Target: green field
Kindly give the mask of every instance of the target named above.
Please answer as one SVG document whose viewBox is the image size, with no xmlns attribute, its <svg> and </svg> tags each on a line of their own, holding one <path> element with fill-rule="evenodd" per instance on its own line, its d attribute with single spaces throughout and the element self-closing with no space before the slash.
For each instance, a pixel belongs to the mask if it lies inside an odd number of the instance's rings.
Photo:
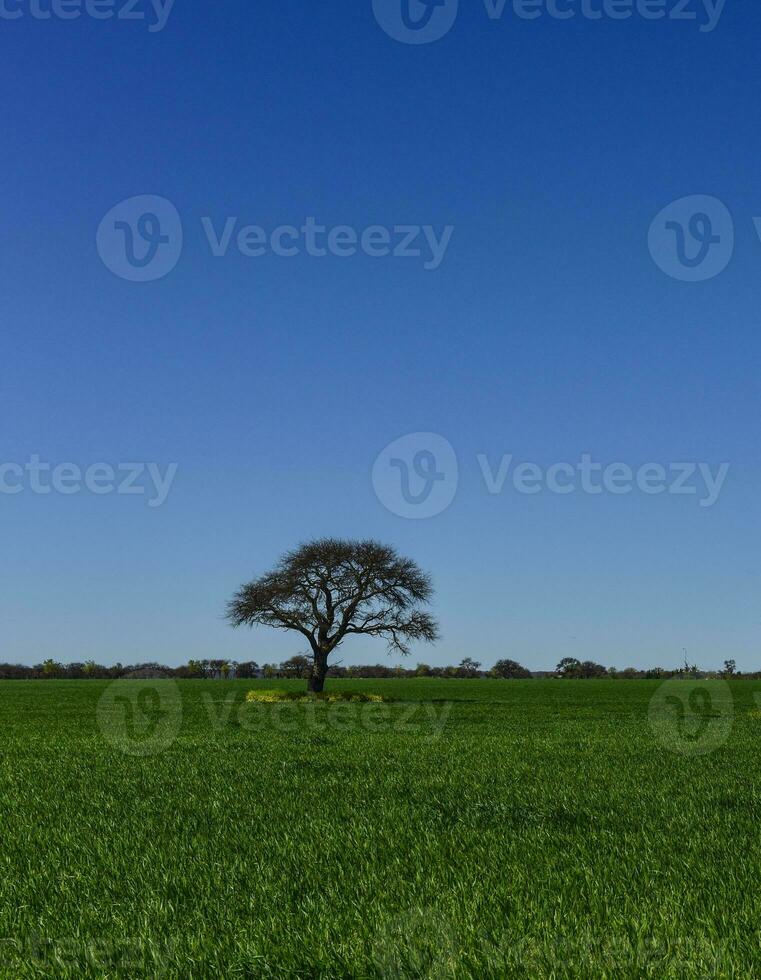
<svg viewBox="0 0 761 980">
<path fill-rule="evenodd" d="M 730 699 L 689 699 L 685 681 L 686 720 L 671 701 L 660 729 L 647 719 L 658 681 L 329 680 L 328 689 L 379 693 L 396 701 L 388 705 L 244 705 L 245 692 L 268 682 L 5 682 L 0 685 L 0 977 L 549 977 L 761 977 L 761 714 L 755 706 L 761 682 L 732 682 Z M 278 682 L 270 687 L 303 687 L 303 682 Z"/>
</svg>

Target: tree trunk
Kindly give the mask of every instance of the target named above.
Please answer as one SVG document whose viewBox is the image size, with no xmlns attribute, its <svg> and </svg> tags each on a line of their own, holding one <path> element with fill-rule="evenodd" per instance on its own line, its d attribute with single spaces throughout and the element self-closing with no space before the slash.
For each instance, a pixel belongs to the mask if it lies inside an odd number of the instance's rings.
<svg viewBox="0 0 761 980">
<path fill-rule="evenodd" d="M 314 655 L 314 660 L 308 680 L 308 691 L 311 693 L 321 693 L 324 688 L 325 678 L 327 671 L 327 654 L 323 653 L 319 653 Z"/>
</svg>

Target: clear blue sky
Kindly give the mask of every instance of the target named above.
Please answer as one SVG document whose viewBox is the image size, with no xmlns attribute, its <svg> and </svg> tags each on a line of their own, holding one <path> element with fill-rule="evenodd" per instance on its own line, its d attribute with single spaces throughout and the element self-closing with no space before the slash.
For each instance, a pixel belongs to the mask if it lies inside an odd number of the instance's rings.
<svg viewBox="0 0 761 980">
<path fill-rule="evenodd" d="M 150 462 L 179 465 L 167 502 L 152 509 L 143 495 L 1 494 L 0 659 L 30 663 L 44 659 L 182 663 L 191 657 L 279 660 L 302 649 L 300 637 L 231 631 L 221 617 L 234 588 L 299 540 L 324 534 L 379 537 L 415 558 L 434 575 L 443 639 L 437 647 L 415 649 L 412 658 L 440 664 L 471 656 L 488 664 L 506 655 L 541 670 L 567 654 L 615 665 L 677 665 L 683 655 L 707 668 L 733 656 L 741 669 L 761 668 L 760 381 L 761 246 L 752 219 L 761 214 L 760 9 L 753 3 L 729 3 L 715 31 L 701 34 L 695 22 L 520 19 L 507 10 L 497 23 L 478 0 L 462 0 L 456 25 L 436 44 L 403 45 L 380 30 L 369 0 L 224 0 L 178 0 L 163 31 L 151 33 L 143 21 L 0 19 L 3 97 L 0 374 L 2 463 Z M 475 457 L 480 453 L 548 465 L 589 454 L 604 463 L 730 462 L 731 470 L 717 504 L 703 509 L 693 495 L 488 494 Z M 211 256 L 200 222 L 207 216 L 220 228 L 228 216 L 269 229 L 313 217 L 325 225 L 455 227 L 441 268 L 427 272 L 415 258 Z M 735 219 L 735 256 L 720 276 L 697 284 L 668 277 L 650 258 L 647 232 L 655 215 L 673 200 L 698 193 L 721 198 Z M 167 197 L 181 214 L 185 245 L 176 269 L 154 283 L 127 282 L 106 269 L 95 246 L 101 218 L 122 200 L 144 194 Z M 377 498 L 370 475 L 379 452 L 398 436 L 423 431 L 445 436 L 458 454 L 459 484 L 451 507 L 429 520 L 407 520 L 388 511 Z M 384 644 L 357 641 L 343 650 L 344 662 L 384 661 Z"/>
</svg>

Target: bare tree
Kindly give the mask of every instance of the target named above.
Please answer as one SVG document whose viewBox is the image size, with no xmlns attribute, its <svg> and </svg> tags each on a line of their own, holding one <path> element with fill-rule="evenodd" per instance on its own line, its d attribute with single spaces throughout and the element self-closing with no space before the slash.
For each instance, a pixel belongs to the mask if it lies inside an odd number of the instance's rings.
<svg viewBox="0 0 761 980">
<path fill-rule="evenodd" d="M 227 616 L 233 627 L 263 625 L 299 632 L 309 641 L 312 662 L 308 682 L 309 691 L 323 691 L 329 656 L 348 635 L 378 636 L 387 640 L 389 652 L 409 654 L 409 643 L 416 640 L 434 642 L 438 637 L 438 626 L 434 619 L 420 608 L 431 600 L 433 591 L 430 579 L 412 560 L 400 557 L 393 548 L 371 540 L 356 541 L 325 538 L 304 544 L 284 555 L 273 570 L 242 586 L 228 605 Z"/>
</svg>

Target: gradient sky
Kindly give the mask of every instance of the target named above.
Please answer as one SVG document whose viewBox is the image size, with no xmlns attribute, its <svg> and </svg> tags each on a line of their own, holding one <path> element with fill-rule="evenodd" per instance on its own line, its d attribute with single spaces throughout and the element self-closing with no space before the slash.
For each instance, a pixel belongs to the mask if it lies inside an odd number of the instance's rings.
<svg viewBox="0 0 761 980">
<path fill-rule="evenodd" d="M 684 656 L 708 669 L 733 656 L 741 669 L 761 669 L 760 383 L 761 246 L 752 219 L 761 214 L 760 11 L 757 3 L 728 3 L 715 31 L 701 34 L 695 22 L 523 19 L 490 20 L 480 0 L 462 0 L 456 25 L 436 44 L 403 45 L 380 30 L 369 0 L 178 0 L 161 33 L 138 21 L 0 19 L 3 88 L 0 385 L 3 409 L 0 462 L 178 464 L 177 478 L 164 505 L 152 509 L 143 495 L 1 494 L 0 660 L 33 663 L 43 659 L 181 663 L 192 657 L 279 660 L 304 649 L 300 636 L 232 631 L 223 621 L 224 603 L 237 586 L 298 541 L 320 535 L 378 537 L 418 560 L 434 576 L 443 640 L 434 648 L 415 648 L 410 663 L 513 658 L 539 670 L 567 655 L 612 665 L 677 666 Z M 694 496 L 487 493 L 476 458 L 479 453 L 548 465 L 589 454 L 604 463 L 730 462 L 731 470 L 716 506 L 702 509 Z M 416 258 L 211 257 L 200 219 L 223 225 L 228 215 L 269 229 L 313 217 L 326 226 L 452 225 L 453 236 L 441 268 L 427 272 Z M 703 283 L 678 282 L 658 268 L 647 249 L 650 221 L 671 201 L 696 193 L 719 197 L 735 218 L 735 255 L 723 273 Z M 182 215 L 185 248 L 175 270 L 154 283 L 127 282 L 105 268 L 95 244 L 102 216 L 124 199 L 145 194 L 165 196 Z M 406 520 L 383 507 L 370 480 L 375 459 L 391 440 L 419 431 L 443 435 L 458 454 L 460 480 L 451 507 L 429 520 Z M 383 642 L 357 640 L 341 650 L 344 662 L 385 662 Z"/>
</svg>

